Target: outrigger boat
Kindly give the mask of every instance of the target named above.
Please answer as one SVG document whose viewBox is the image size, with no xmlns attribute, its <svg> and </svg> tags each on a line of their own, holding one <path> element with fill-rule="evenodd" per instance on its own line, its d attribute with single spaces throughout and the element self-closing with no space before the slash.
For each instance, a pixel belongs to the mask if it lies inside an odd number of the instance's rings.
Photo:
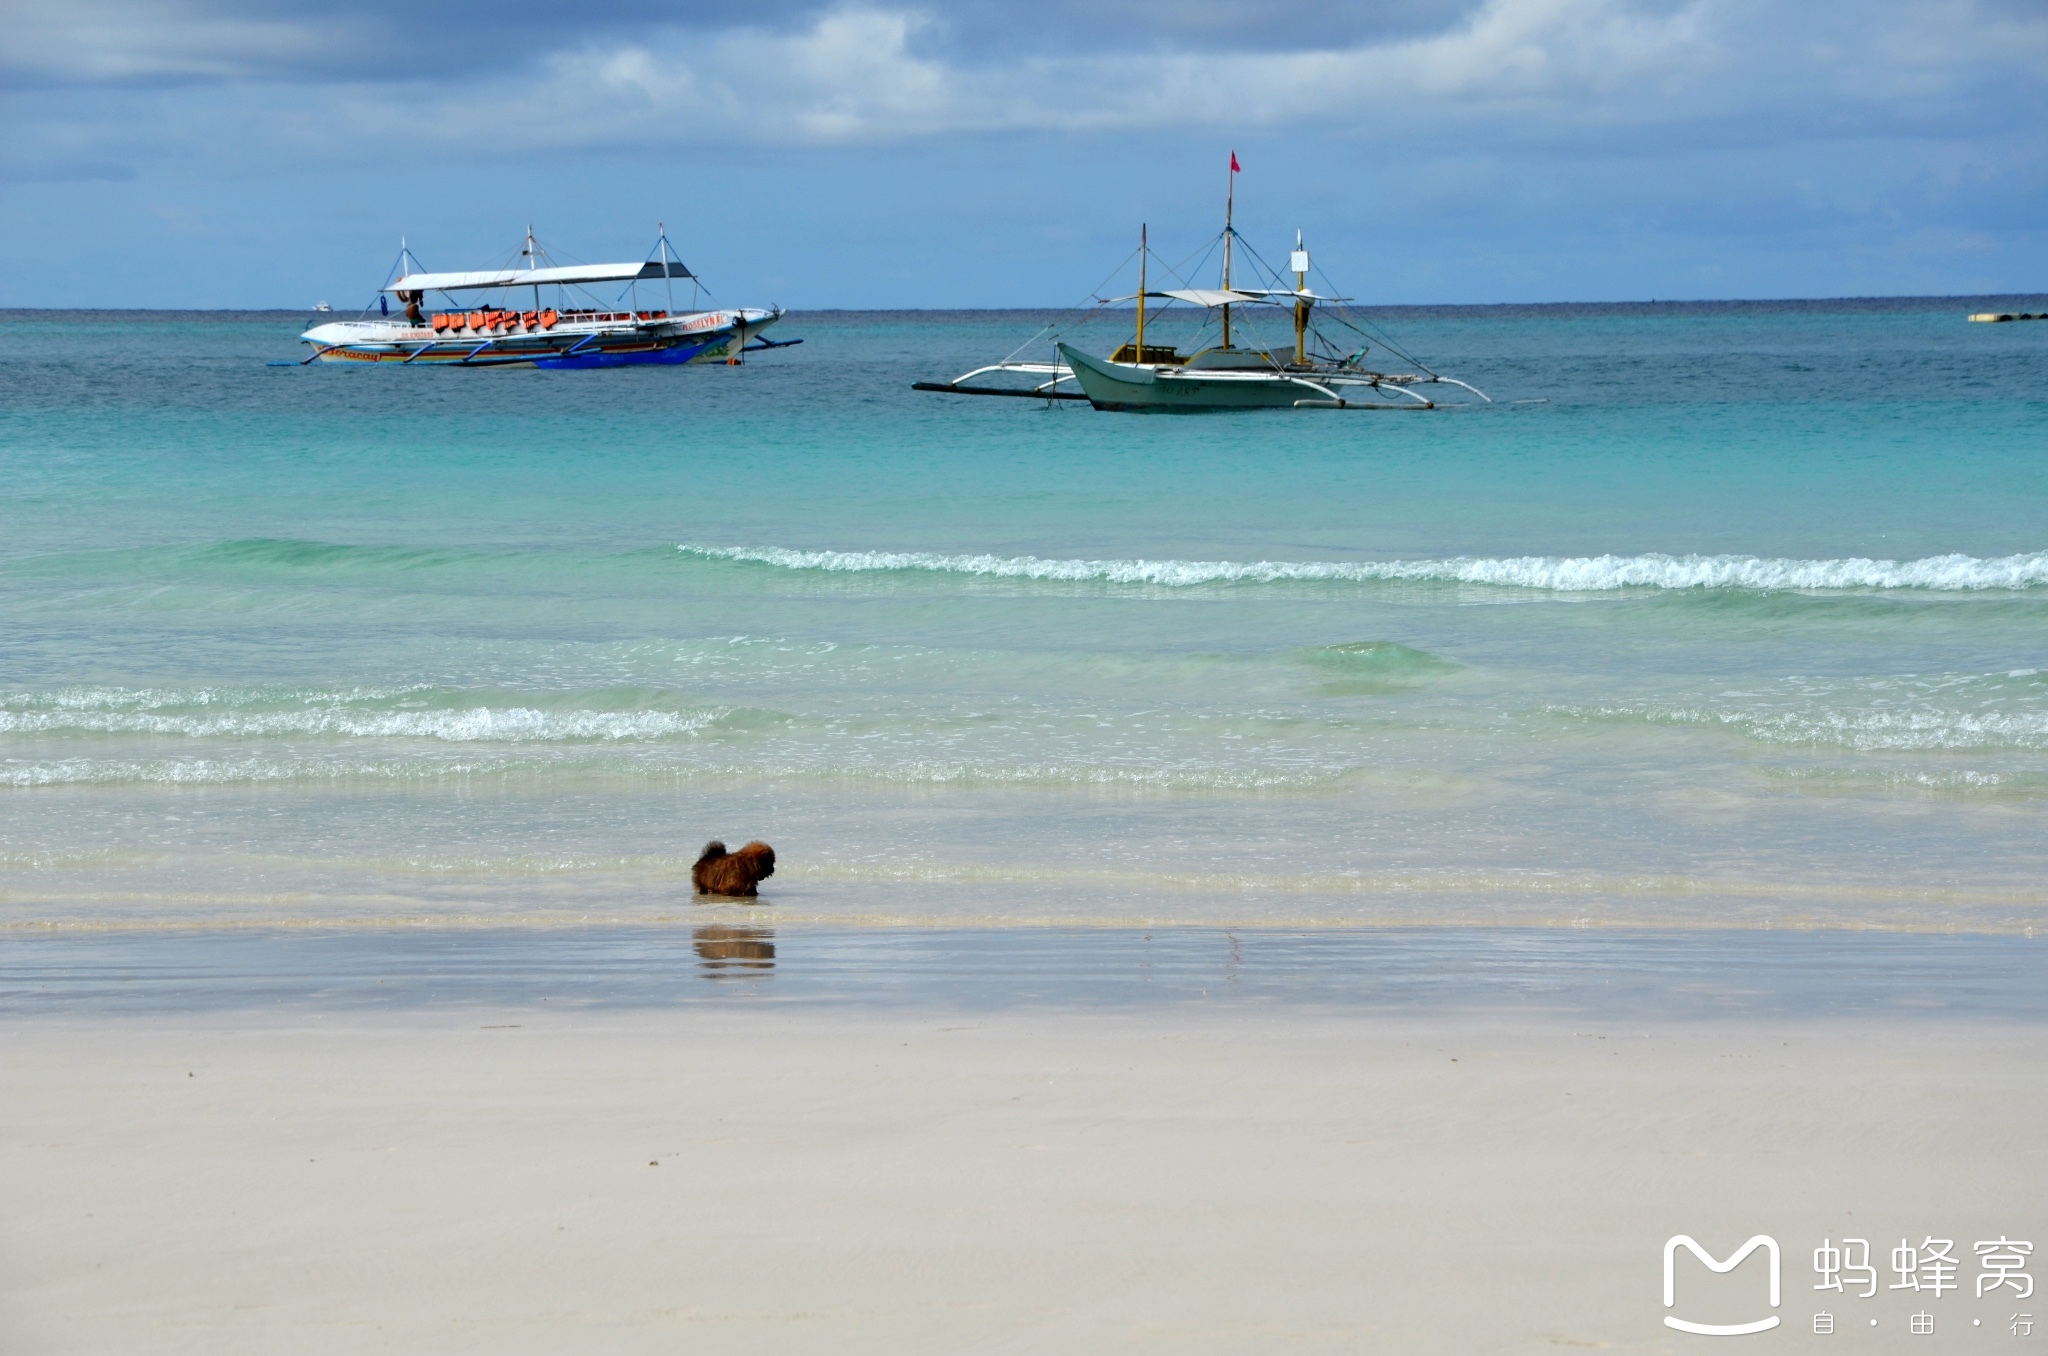
<svg viewBox="0 0 2048 1356">
<path fill-rule="evenodd" d="M 557 266 L 548 259 L 529 229 L 516 266 L 476 272 L 424 272 L 403 244 L 398 263 L 378 297 L 379 316 L 316 325 L 300 337 L 315 350 L 304 362 L 420 362 L 467 366 L 530 366 L 559 369 L 711 362 L 738 363 L 742 353 L 797 344 L 756 338 L 784 314 L 780 309 L 724 309 L 676 313 L 673 300 L 674 279 L 689 279 L 695 295 L 697 277 L 674 255 L 663 229 L 653 258 L 627 263 Z M 472 293 L 496 294 L 491 304 L 427 313 L 423 305 L 430 292 L 455 300 Z M 640 307 L 638 285 L 661 281 L 665 305 L 655 310 Z M 591 286 L 623 283 L 623 292 L 610 305 L 589 293 Z M 393 317 L 386 294 L 393 294 L 404 310 Z"/>
<path fill-rule="evenodd" d="M 1149 289 L 1148 266 L 1154 259 L 1142 225 L 1138 252 L 1138 289 L 1133 295 L 1097 298 L 1097 307 L 1136 302 L 1136 333 L 1105 359 L 1061 338 L 1061 323 L 1049 326 L 1003 361 L 975 368 L 948 382 L 917 382 L 912 389 L 953 394 L 1090 402 L 1096 409 L 1119 411 L 1196 411 L 1262 408 L 1357 410 L 1436 409 L 1440 402 L 1416 388 L 1451 385 L 1488 404 L 1489 398 L 1467 383 L 1435 372 L 1403 352 L 1361 317 L 1345 309 L 1346 298 L 1310 290 L 1310 256 L 1299 235 L 1288 260 L 1294 286 L 1265 266 L 1234 229 L 1234 180 L 1240 169 L 1232 154 L 1224 229 L 1204 252 L 1204 259 L 1221 243 L 1221 286 Z M 1197 307 L 1204 318 L 1188 354 L 1147 337 L 1148 300 Z M 1292 344 L 1239 346 L 1232 319 L 1245 308 L 1263 308 L 1268 316 L 1292 315 Z M 1235 255 L 1240 244 L 1264 276 L 1264 286 L 1239 283 Z M 1415 371 L 1389 372 L 1365 365 L 1375 346 L 1413 366 Z M 1054 354 L 1045 361 L 1019 357 L 1040 341 L 1051 342 Z M 1217 343 L 1205 344 L 1215 319 L 1221 319 Z"/>
</svg>

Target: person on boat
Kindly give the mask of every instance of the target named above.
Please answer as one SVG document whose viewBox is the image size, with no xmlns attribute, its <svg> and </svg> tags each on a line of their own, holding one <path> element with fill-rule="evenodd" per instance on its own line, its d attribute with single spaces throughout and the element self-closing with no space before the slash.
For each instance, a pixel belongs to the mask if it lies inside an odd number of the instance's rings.
<svg viewBox="0 0 2048 1356">
<path fill-rule="evenodd" d="M 423 295 L 421 291 L 400 290 L 397 295 L 405 307 L 405 313 L 409 322 L 415 325 L 423 324 L 421 305 Z"/>
</svg>

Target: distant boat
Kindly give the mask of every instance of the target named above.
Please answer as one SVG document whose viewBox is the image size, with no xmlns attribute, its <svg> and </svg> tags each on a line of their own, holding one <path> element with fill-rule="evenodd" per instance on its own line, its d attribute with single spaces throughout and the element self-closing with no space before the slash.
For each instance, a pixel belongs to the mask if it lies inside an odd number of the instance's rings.
<svg viewBox="0 0 2048 1356">
<path fill-rule="evenodd" d="M 380 289 L 375 316 L 314 326 L 300 337 L 315 350 L 304 362 L 419 362 L 465 366 L 530 366 L 569 369 L 651 364 L 738 363 L 743 352 L 794 345 L 802 340 L 750 342 L 782 317 L 782 310 L 746 308 L 675 312 L 673 302 L 674 279 L 697 281 L 672 250 L 663 230 L 653 258 L 628 263 L 554 266 L 529 231 L 516 265 L 491 271 L 423 272 L 403 244 L 395 279 Z M 490 296 L 489 303 L 428 312 L 424 302 L 434 292 L 454 301 L 474 293 Z M 662 305 L 643 305 L 637 287 L 660 281 Z M 609 303 L 588 290 L 600 284 L 625 284 Z M 402 311 L 392 315 L 390 300 L 395 297 Z"/>
<path fill-rule="evenodd" d="M 1136 301 L 1136 333 L 1106 358 L 1092 354 L 1053 334 L 1054 357 L 1049 361 L 1009 359 L 975 368 L 948 382 L 914 382 L 914 389 L 941 393 L 1088 401 L 1097 409 L 1117 411 L 1201 411 L 1255 408 L 1433 410 L 1439 403 L 1416 388 L 1448 384 L 1488 402 L 1478 389 L 1425 367 L 1342 307 L 1347 298 L 1315 292 L 1308 287 L 1311 260 L 1299 234 L 1287 261 L 1292 287 L 1245 246 L 1266 285 L 1244 285 L 1236 253 L 1243 241 L 1234 228 L 1234 179 L 1240 168 L 1233 153 L 1221 246 L 1221 284 L 1214 288 L 1181 286 L 1153 291 L 1148 284 L 1149 246 L 1145 227 L 1140 227 L 1138 289 L 1133 295 L 1098 299 L 1098 306 Z M 1148 300 L 1198 307 L 1203 318 L 1187 353 L 1147 338 Z M 1257 315 L 1291 319 L 1291 343 L 1240 345 L 1245 307 Z M 1380 371 L 1364 361 L 1377 348 L 1419 369 L 1408 372 Z M 1212 325 L 1220 321 L 1214 342 L 1208 342 Z"/>
<path fill-rule="evenodd" d="M 325 301 L 320 301 L 312 308 L 315 313 L 331 313 L 332 309 L 331 305 Z"/>
</svg>

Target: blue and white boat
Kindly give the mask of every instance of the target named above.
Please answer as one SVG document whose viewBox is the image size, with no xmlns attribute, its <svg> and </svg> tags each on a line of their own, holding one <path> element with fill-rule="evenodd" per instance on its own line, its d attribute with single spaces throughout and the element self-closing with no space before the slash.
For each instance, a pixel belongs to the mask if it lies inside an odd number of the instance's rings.
<svg viewBox="0 0 2048 1356">
<path fill-rule="evenodd" d="M 380 291 L 374 315 L 317 325 L 300 335 L 315 350 L 304 362 L 414 362 L 464 366 L 527 366 L 570 369 L 654 364 L 739 363 L 744 352 L 794 345 L 757 338 L 783 316 L 780 308 L 675 309 L 675 281 L 688 280 L 695 301 L 699 280 L 675 255 L 663 231 L 652 258 L 632 262 L 557 266 L 547 258 L 530 229 L 513 265 L 498 270 L 426 273 L 403 245 L 394 276 Z M 429 298 L 439 295 L 448 305 L 430 310 Z M 658 301 L 641 290 L 659 283 Z"/>
</svg>

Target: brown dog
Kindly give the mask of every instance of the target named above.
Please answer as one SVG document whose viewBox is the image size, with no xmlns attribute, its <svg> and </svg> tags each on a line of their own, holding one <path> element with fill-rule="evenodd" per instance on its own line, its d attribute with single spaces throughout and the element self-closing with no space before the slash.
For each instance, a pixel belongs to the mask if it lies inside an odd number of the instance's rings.
<svg viewBox="0 0 2048 1356">
<path fill-rule="evenodd" d="M 722 841 L 714 840 L 706 845 L 693 869 L 693 880 L 697 893 L 723 896 L 756 897 L 758 883 L 774 873 L 775 853 L 768 844 L 758 841 L 749 842 L 736 853 L 728 853 Z"/>
</svg>

